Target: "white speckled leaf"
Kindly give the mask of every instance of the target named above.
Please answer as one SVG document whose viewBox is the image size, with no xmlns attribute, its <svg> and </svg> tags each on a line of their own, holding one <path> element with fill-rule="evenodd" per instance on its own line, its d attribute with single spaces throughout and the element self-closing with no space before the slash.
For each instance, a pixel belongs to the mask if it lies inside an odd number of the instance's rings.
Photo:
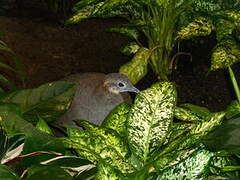
<svg viewBox="0 0 240 180">
<path fill-rule="evenodd" d="M 169 82 L 160 82 L 155 84 L 150 88 L 143 91 L 137 95 L 135 102 L 131 110 L 129 115 L 128 138 L 130 147 L 133 153 L 139 158 L 142 163 L 146 162 L 149 156 L 156 148 L 160 146 L 164 143 L 171 123 L 173 118 L 173 114 L 176 102 L 176 90 L 173 84 Z"/>
<path fill-rule="evenodd" d="M 131 61 L 130 61 L 122 66 L 121 67 L 119 71 L 120 71 L 120 73 L 127 75 L 130 80 L 131 80 L 132 84 L 135 84 L 140 80 L 147 74 L 148 70 L 148 59 L 149 59 L 151 55 L 151 51 L 149 49 L 145 48 L 140 48 L 136 53 Z"/>
</svg>

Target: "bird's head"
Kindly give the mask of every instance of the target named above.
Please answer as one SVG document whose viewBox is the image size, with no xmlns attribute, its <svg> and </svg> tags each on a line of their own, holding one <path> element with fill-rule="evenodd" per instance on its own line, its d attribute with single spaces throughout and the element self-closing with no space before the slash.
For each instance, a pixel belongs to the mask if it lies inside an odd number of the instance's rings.
<svg viewBox="0 0 240 180">
<path fill-rule="evenodd" d="M 118 94 L 122 92 L 133 92 L 137 93 L 140 91 L 135 87 L 134 87 L 126 75 L 119 73 L 109 73 L 111 74 L 107 74 L 105 79 L 104 81 L 104 85 L 109 91 L 113 93 Z"/>
</svg>

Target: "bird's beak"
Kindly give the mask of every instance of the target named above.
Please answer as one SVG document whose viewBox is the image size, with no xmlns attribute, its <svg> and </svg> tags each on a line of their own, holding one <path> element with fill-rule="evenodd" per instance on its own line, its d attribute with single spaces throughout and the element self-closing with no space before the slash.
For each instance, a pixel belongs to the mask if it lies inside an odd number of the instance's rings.
<svg viewBox="0 0 240 180">
<path fill-rule="evenodd" d="M 134 92 L 137 93 L 141 92 L 135 87 L 133 86 L 127 90 L 130 92 Z"/>
</svg>

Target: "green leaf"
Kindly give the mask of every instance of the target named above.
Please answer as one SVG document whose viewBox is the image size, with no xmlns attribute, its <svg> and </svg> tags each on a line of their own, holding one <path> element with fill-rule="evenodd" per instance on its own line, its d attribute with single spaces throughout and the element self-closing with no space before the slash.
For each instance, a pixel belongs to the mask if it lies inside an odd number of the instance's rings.
<svg viewBox="0 0 240 180">
<path fill-rule="evenodd" d="M 112 110 L 104 120 L 102 123 L 102 126 L 108 128 L 115 130 L 117 133 L 123 137 L 125 137 L 125 136 L 127 132 L 126 128 L 128 115 L 130 111 L 131 107 L 131 105 L 125 102 L 123 103 L 122 103 Z"/>
<path fill-rule="evenodd" d="M 207 108 L 198 106 L 191 104 L 181 104 L 180 107 L 176 107 L 175 111 L 174 112 L 174 116 L 178 119 L 184 121 L 198 122 L 205 121 L 211 114 L 211 113 Z"/>
<path fill-rule="evenodd" d="M 88 18 L 94 17 L 94 13 L 98 11 L 98 10 L 103 4 L 103 2 L 102 2 L 95 4 L 86 6 L 77 11 L 74 16 L 69 19 L 64 23 L 67 24 L 75 24 L 79 23 L 84 20 Z"/>
<path fill-rule="evenodd" d="M 79 158 L 81 157 L 71 156 L 59 156 L 61 157 L 54 158 L 50 160 L 46 163 L 44 164 L 52 166 L 58 166 L 64 168 L 75 168 L 86 165 L 92 164 L 91 162 L 85 159 Z"/>
<path fill-rule="evenodd" d="M 107 127 L 101 127 L 84 120 L 76 120 L 75 122 L 79 125 L 84 127 L 86 130 L 90 131 L 96 135 L 100 137 L 104 140 L 105 146 L 108 146 L 114 148 L 122 157 L 127 158 L 125 157 L 129 154 L 129 150 L 127 145 L 123 138 L 116 132 L 114 130 L 106 128 Z"/>
<path fill-rule="evenodd" d="M 164 144 L 167 136 L 169 132 L 169 127 L 172 121 L 173 117 L 173 112 L 175 107 L 176 101 L 176 90 L 172 83 L 168 82 L 160 82 L 155 84 L 150 88 L 139 93 L 136 98 L 133 106 L 129 115 L 128 136 L 129 144 L 132 151 L 144 164 L 156 148 Z"/>
<path fill-rule="evenodd" d="M 107 17 L 112 16 L 121 15 L 121 10 L 119 10 L 119 7 L 123 6 L 127 3 L 131 1 L 129 0 L 108 0 L 104 1 L 104 4 L 100 7 L 96 13 L 96 16 L 99 17 Z"/>
<path fill-rule="evenodd" d="M 149 59 L 151 55 L 151 51 L 149 49 L 145 48 L 140 48 L 135 55 L 131 61 L 127 63 L 122 66 L 121 67 L 119 71 L 120 71 L 120 73 L 127 75 L 129 79 L 130 79 L 133 84 L 135 84 L 140 80 L 147 74 L 148 70 L 148 59 Z"/>
<path fill-rule="evenodd" d="M 212 113 L 208 120 L 197 124 L 189 124 L 189 126 L 185 125 L 180 126 L 180 132 L 174 129 L 175 133 L 170 136 L 169 143 L 161 149 L 155 152 L 152 158 L 154 162 L 154 166 L 160 171 L 161 169 L 161 171 L 174 165 L 177 164 L 188 157 L 189 156 L 201 145 L 201 140 L 207 136 L 212 131 L 222 123 L 225 113 L 223 112 L 219 112 L 215 113 Z M 174 128 L 178 128 L 178 126 L 172 126 L 171 129 Z M 184 130 L 184 127 L 186 127 L 186 130 Z"/>
<path fill-rule="evenodd" d="M 74 180 L 92 180 L 96 178 L 97 168 L 93 168 L 86 170 L 80 173 L 77 174 L 79 175 L 74 176 Z"/>
<path fill-rule="evenodd" d="M 235 28 L 234 24 L 228 21 L 223 19 L 219 19 L 216 24 L 216 36 L 218 41 L 220 41 L 224 39 L 231 38 L 232 34 L 233 36 L 234 28 Z"/>
<path fill-rule="evenodd" d="M 126 36 L 132 39 L 137 40 L 140 35 L 138 30 L 134 27 L 123 26 L 121 27 L 116 27 L 108 28 L 107 31 L 110 32 L 116 32 Z"/>
<path fill-rule="evenodd" d="M 99 160 L 103 160 L 109 163 L 115 167 L 121 170 L 121 172 L 126 173 L 126 172 L 130 173 L 134 171 L 134 169 L 131 165 L 126 162 L 123 156 L 121 156 L 116 149 L 108 145 L 104 138 L 101 136 L 95 134 L 94 132 L 81 130 L 77 128 L 68 128 L 68 130 L 69 138 L 62 138 L 62 140 L 64 144 L 67 148 L 74 148 L 79 154 L 81 156 L 87 159 L 96 164 Z"/>
<path fill-rule="evenodd" d="M 53 132 L 52 131 L 46 122 L 41 118 L 39 118 L 39 120 L 36 126 L 37 129 L 43 132 L 48 134 L 53 135 Z"/>
<path fill-rule="evenodd" d="M 98 164 L 98 170 L 96 178 L 98 179 L 105 180 L 124 180 L 127 178 L 120 172 L 122 171 L 120 171 L 109 164 L 103 161 L 100 161 Z"/>
<path fill-rule="evenodd" d="M 23 113 L 23 117 L 30 122 L 34 122 L 36 123 L 39 119 L 40 116 L 43 119 L 48 122 L 55 120 L 68 109 L 75 91 L 74 84 L 67 82 L 60 81 L 46 84 L 34 89 L 28 89 L 16 91 L 10 93 L 2 97 L 0 101 L 7 103 L 12 103 L 16 104 L 20 106 Z"/>
<path fill-rule="evenodd" d="M 210 161 L 214 154 L 214 153 L 208 151 L 203 149 L 198 149 L 193 153 L 186 159 L 181 162 L 180 163 L 165 170 L 158 176 L 158 179 L 183 179 L 203 179 L 207 176 L 208 172 L 206 169 Z"/>
<path fill-rule="evenodd" d="M 20 179 L 13 170 L 11 170 L 8 166 L 2 165 L 0 165 L 0 179 L 3 180 L 20 180 Z"/>
<path fill-rule="evenodd" d="M 65 149 L 61 141 L 58 139 L 35 129 L 30 133 L 28 133 L 26 137 L 22 154 L 24 155 L 32 153 L 36 155 L 24 157 L 21 161 L 23 167 L 31 167 L 31 166 L 39 164 L 41 162 L 57 157 L 61 154 L 65 154 Z"/>
<path fill-rule="evenodd" d="M 4 130 L 7 134 L 9 136 L 14 136 L 20 134 L 26 134 L 31 132 L 34 128 L 34 126 L 26 121 L 22 118 L 22 113 L 20 109 L 17 105 L 13 104 L 1 104 L 0 107 L 0 125 Z"/>
<path fill-rule="evenodd" d="M 29 170 L 30 171 L 34 171 L 29 175 L 27 176 L 26 180 L 44 180 L 42 179 L 51 180 L 49 179 L 55 180 L 53 179 L 62 180 L 71 180 L 73 179 L 68 173 L 64 171 L 64 169 L 58 167 L 50 166 L 37 166 L 39 167 L 34 167 Z"/>
<path fill-rule="evenodd" d="M 123 55 L 128 55 L 135 54 L 140 48 L 140 47 L 136 42 L 133 42 L 129 43 L 129 44 L 125 46 L 120 49 L 121 53 L 125 54 Z"/>
<path fill-rule="evenodd" d="M 225 68 L 234 64 L 235 63 L 240 61 L 240 47 L 235 40 L 231 39 L 224 39 L 217 44 L 213 51 L 211 59 L 211 69 L 212 71 Z"/>
<path fill-rule="evenodd" d="M 186 27 L 182 28 L 178 33 L 176 39 L 182 40 L 183 39 L 191 39 L 195 37 L 201 36 L 205 36 L 209 35 L 214 28 L 211 22 L 210 21 L 203 17 L 197 17 L 199 18 L 195 18 L 193 22 L 189 23 Z"/>
<path fill-rule="evenodd" d="M 227 108 L 225 112 L 226 112 L 226 118 L 229 119 L 236 115 L 240 113 L 240 102 L 239 102 L 236 100 L 232 101 L 231 103 Z"/>
<path fill-rule="evenodd" d="M 100 2 L 105 1 L 103 0 L 82 0 L 78 2 L 74 5 L 73 10 L 74 12 L 78 11 L 87 6 L 93 5 L 92 6 L 99 3 Z"/>
<path fill-rule="evenodd" d="M 209 149 L 212 151 L 223 151 L 221 150 L 227 151 L 231 153 L 240 153 L 240 116 L 239 114 L 229 119 L 224 120 L 222 124 L 209 133 L 203 140 L 204 143 L 207 147 Z"/>
</svg>

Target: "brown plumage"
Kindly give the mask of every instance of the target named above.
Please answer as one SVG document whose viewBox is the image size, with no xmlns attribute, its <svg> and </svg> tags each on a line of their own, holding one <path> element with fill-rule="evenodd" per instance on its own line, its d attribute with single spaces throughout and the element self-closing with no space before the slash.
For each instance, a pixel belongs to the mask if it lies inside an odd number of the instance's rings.
<svg viewBox="0 0 240 180">
<path fill-rule="evenodd" d="M 78 86 L 74 98 L 70 107 L 68 111 L 59 119 L 58 123 L 64 125 L 74 125 L 73 119 L 74 120 L 78 119 L 87 120 L 93 123 L 100 125 L 109 112 L 115 108 L 118 105 L 123 102 L 131 102 L 130 96 L 127 92 L 139 92 L 131 83 L 129 79 L 125 75 L 118 73 L 105 74 L 101 73 L 86 73 L 84 74 L 77 74 L 69 76 L 62 80 L 78 83 Z"/>
</svg>

